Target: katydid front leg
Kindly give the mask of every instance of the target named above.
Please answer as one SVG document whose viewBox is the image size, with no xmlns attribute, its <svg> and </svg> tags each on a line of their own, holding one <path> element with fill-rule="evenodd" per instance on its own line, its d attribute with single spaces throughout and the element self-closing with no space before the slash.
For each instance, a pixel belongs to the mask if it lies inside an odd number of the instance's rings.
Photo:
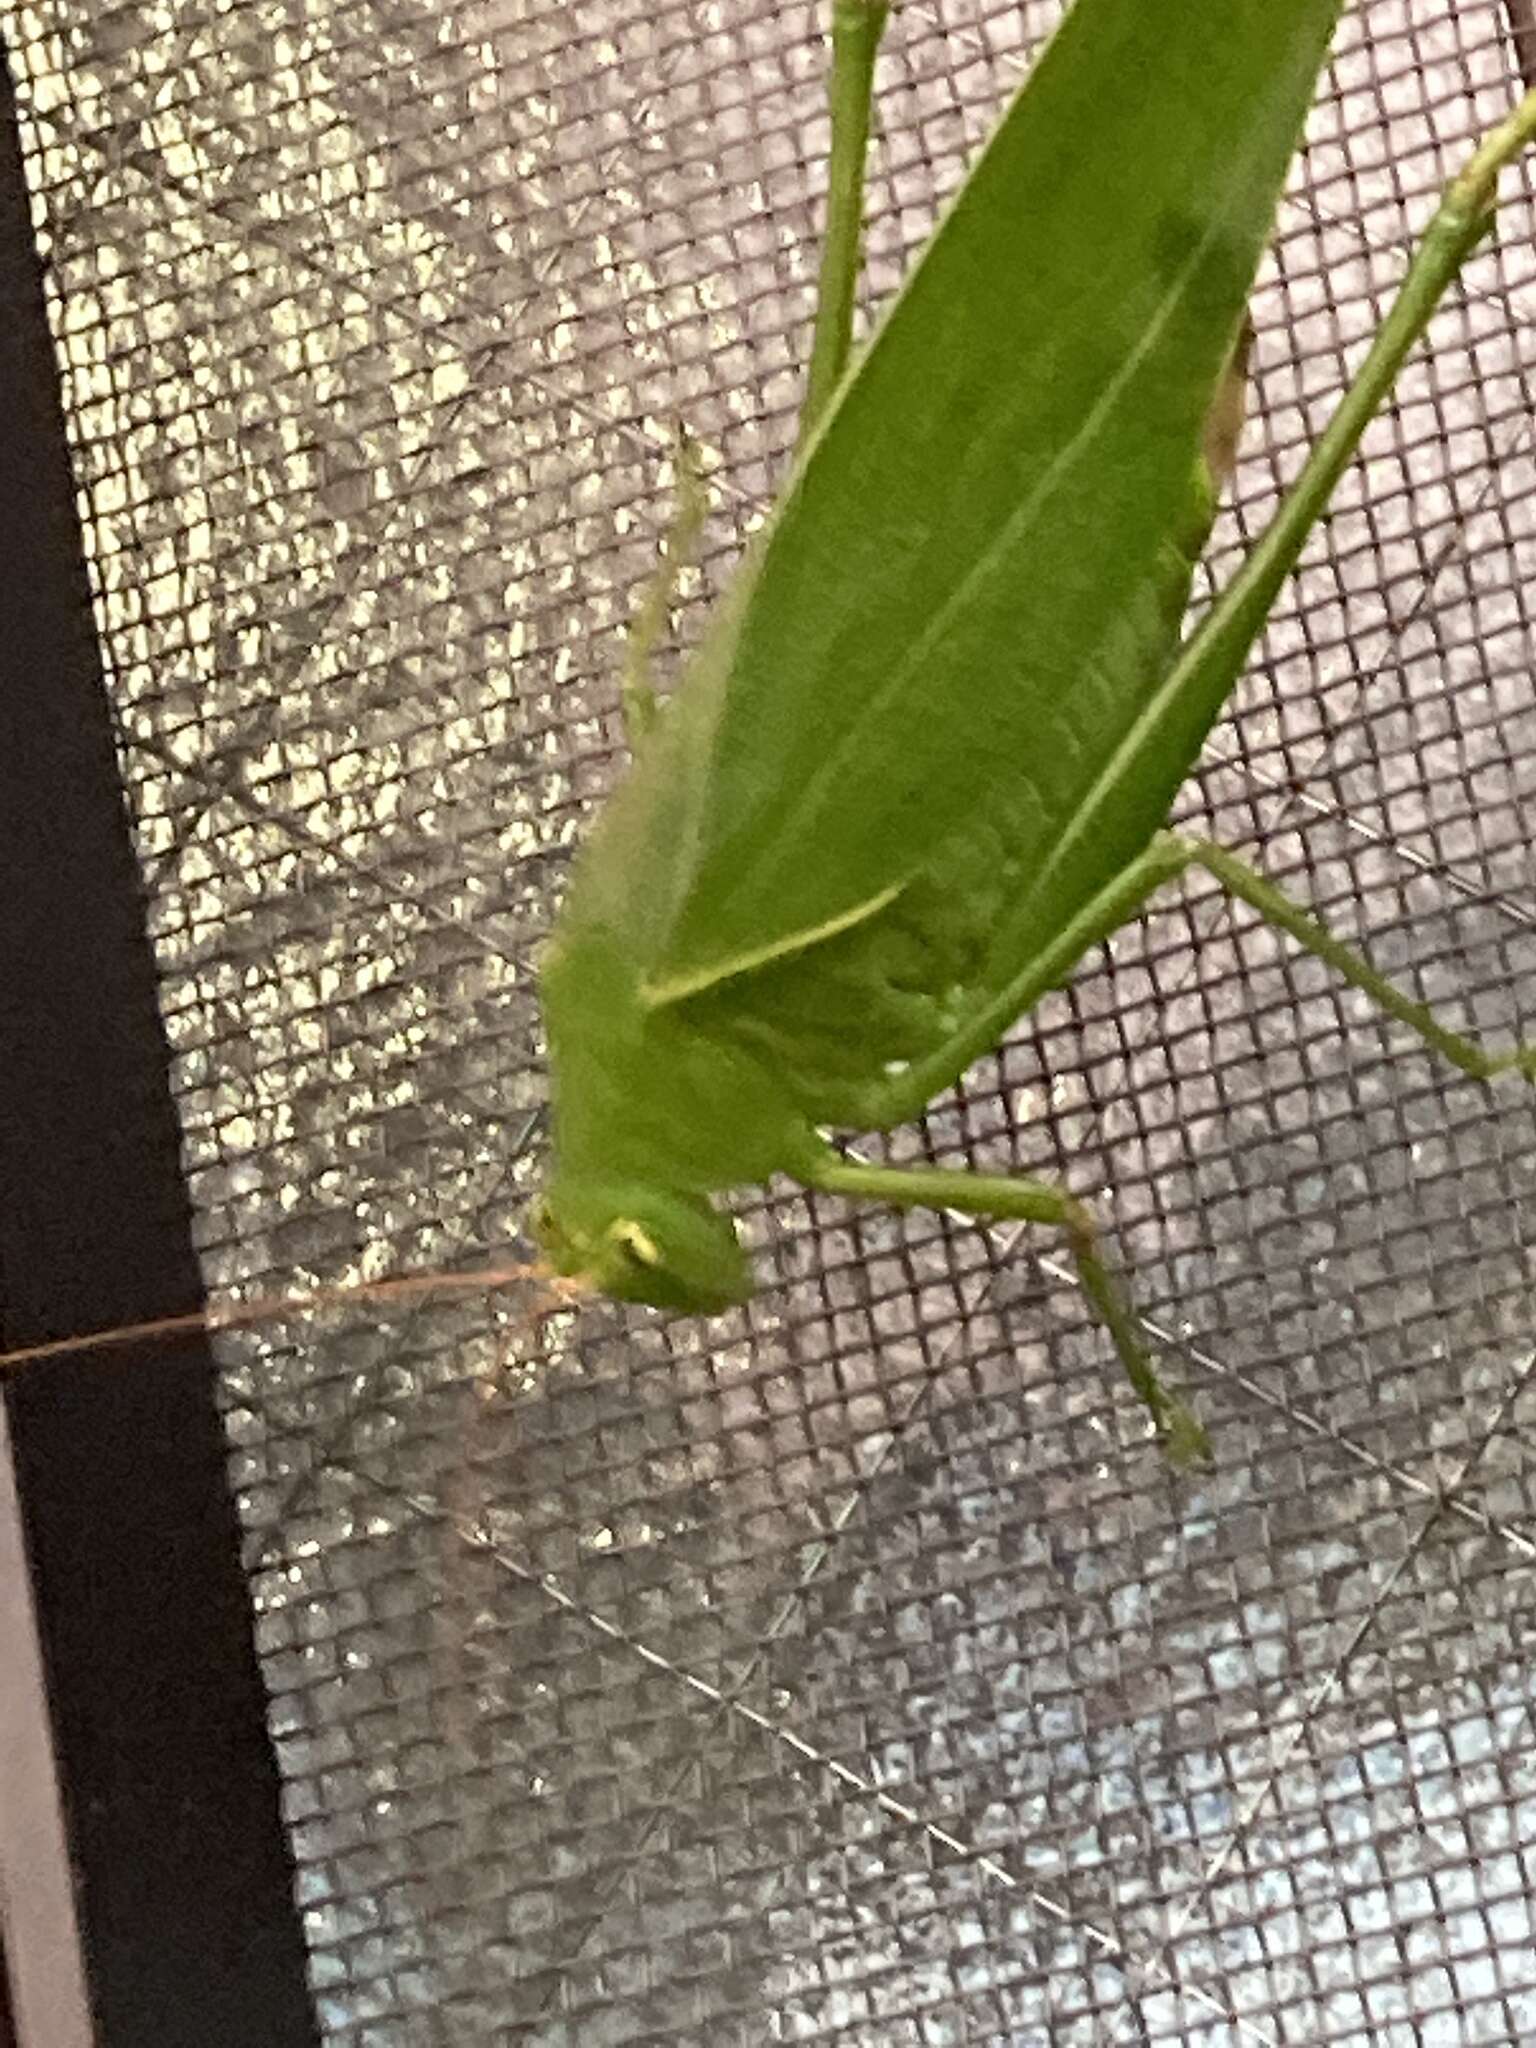
<svg viewBox="0 0 1536 2048">
<path fill-rule="evenodd" d="M 832 62 L 829 92 L 832 130 L 826 222 L 819 275 L 812 350 L 799 426 L 799 444 L 809 438 L 843 375 L 849 359 L 861 256 L 866 157 L 870 130 L 875 56 L 890 12 L 890 0 L 832 0 Z M 707 513 L 707 498 L 692 442 L 679 435 L 676 506 L 664 542 L 664 560 L 646 588 L 626 639 L 620 701 L 632 751 L 653 726 L 659 705 L 652 669 L 655 651 L 664 635 L 682 571 L 691 562 Z"/>
<path fill-rule="evenodd" d="M 708 499 L 696 448 L 685 432 L 679 431 L 675 456 L 676 500 L 663 542 L 663 559 L 646 586 L 626 636 L 621 685 L 621 706 L 629 745 L 634 752 L 654 723 L 659 706 L 653 672 L 654 653 L 665 635 L 682 572 L 692 563 L 708 512 Z"/>
<path fill-rule="evenodd" d="M 875 56 L 890 12 L 889 0 L 833 0 L 830 84 L 831 142 L 826 210 L 812 350 L 799 426 L 799 445 L 803 448 L 811 437 L 843 375 L 849 359 L 861 256 L 866 164 L 872 103 Z"/>
</svg>

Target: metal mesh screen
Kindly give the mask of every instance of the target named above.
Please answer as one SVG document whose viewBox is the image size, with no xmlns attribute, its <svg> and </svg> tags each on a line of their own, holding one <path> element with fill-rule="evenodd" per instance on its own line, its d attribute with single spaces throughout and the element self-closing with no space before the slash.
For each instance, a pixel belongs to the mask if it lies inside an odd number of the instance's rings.
<svg viewBox="0 0 1536 2048">
<path fill-rule="evenodd" d="M 893 1150 L 1066 1174 L 1103 1198 L 1137 1294 L 1215 1430 L 1214 1473 L 1171 1476 L 1049 1243 L 772 1192 L 747 1214 L 767 1284 L 750 1311 L 707 1325 L 594 1309 L 532 1333 L 514 1301 L 309 1320 L 222 1341 L 233 1463 L 324 2030 L 349 2048 L 482 2043 L 948 2043 L 1437 2044 L 1536 2041 L 1532 1252 L 1536 1119 L 1528 1096 L 1458 1082 L 1313 965 L 1194 885 L 1116 941 Z M 539 1028 L 529 965 L 582 817 L 615 772 L 618 636 L 665 519 L 675 422 L 703 446 L 716 506 L 695 596 L 718 588 L 791 443 L 826 141 L 817 9 L 805 0 L 463 0 L 4 2 L 107 657 L 147 881 L 209 1281 L 234 1291 L 476 1260 L 513 1245 L 542 1154 Z M 1412 987 L 1487 1034 L 1536 1029 L 1536 726 L 1526 585 L 1536 554 L 1533 210 L 1521 193 L 1437 325 L 1288 593 L 1186 810 L 1291 883 Z M 1376 322 L 1441 181 L 1517 87 L 1509 22 L 1493 0 L 1364 0 L 1349 12 L 1258 299 L 1257 422 L 1211 561 L 1218 575 L 1264 519 Z M 883 55 L 868 300 L 887 294 L 1057 8 L 1008 0 L 906 0 Z"/>
</svg>

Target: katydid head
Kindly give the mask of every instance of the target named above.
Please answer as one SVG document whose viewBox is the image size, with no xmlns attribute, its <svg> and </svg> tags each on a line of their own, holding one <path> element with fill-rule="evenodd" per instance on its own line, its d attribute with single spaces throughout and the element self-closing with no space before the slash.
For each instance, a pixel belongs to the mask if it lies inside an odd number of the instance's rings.
<svg viewBox="0 0 1536 2048">
<path fill-rule="evenodd" d="M 578 1279 L 612 1298 L 694 1313 L 714 1313 L 746 1300 L 753 1290 L 748 1264 L 732 1223 L 701 1196 L 641 1184 L 556 1182 L 542 1201 L 534 1227 L 539 1244 L 558 1274 Z"/>
</svg>

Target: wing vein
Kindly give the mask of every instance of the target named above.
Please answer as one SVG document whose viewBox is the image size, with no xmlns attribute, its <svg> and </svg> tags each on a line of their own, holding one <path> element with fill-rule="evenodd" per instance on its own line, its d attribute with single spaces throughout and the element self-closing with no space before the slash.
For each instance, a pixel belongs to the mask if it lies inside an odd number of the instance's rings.
<svg viewBox="0 0 1536 2048">
<path fill-rule="evenodd" d="M 840 747 L 833 750 L 787 805 L 781 832 L 792 843 L 807 831 L 807 823 L 842 774 L 844 754 L 859 755 L 862 729 L 886 719 L 891 704 L 948 629 L 952 619 L 968 605 L 975 590 L 1003 556 L 1018 546 L 1049 501 L 1055 501 L 1057 483 L 1092 443 L 1156 345 L 1226 218 L 1219 214 L 1211 220 L 1161 298 L 1152 319 L 1072 438 L 1059 452 L 1033 490 L 970 567 L 883 684 L 868 697 Z"/>
</svg>

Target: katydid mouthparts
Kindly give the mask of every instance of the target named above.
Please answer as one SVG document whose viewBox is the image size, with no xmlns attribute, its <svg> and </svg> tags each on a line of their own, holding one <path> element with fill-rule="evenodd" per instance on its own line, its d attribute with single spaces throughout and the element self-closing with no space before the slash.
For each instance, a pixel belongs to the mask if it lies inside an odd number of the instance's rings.
<svg viewBox="0 0 1536 2048">
<path fill-rule="evenodd" d="M 634 761 L 582 849 L 541 974 L 553 1074 L 555 1160 L 536 1228 L 555 1271 L 619 1298 L 681 1311 L 716 1312 L 749 1296 L 753 1276 L 722 1197 L 776 1174 L 852 1199 L 1050 1225 L 1064 1233 L 1084 1289 L 1172 1454 L 1185 1461 L 1206 1450 L 1202 1425 L 1160 1381 L 1084 1202 L 1055 1185 L 977 1172 L 863 1164 L 830 1135 L 887 1130 L 914 1118 L 1165 883 L 1198 866 L 1469 1074 L 1536 1076 L 1536 1047 L 1492 1055 L 1439 1023 L 1250 866 L 1216 844 L 1172 835 L 1164 824 L 1312 528 L 1443 293 L 1493 222 L 1498 175 L 1536 132 L 1536 95 L 1491 134 L 1446 190 L 1366 359 L 1269 526 L 1193 632 L 1183 633 L 1193 574 L 1237 438 L 1250 292 L 1339 12 L 1341 0 L 1075 0 L 858 358 L 850 347 L 872 78 L 887 9 L 873 0 L 837 0 L 832 11 L 832 180 L 813 354 L 799 447 L 783 490 L 672 695 L 659 705 L 643 672 L 683 540 L 675 534 L 663 588 L 635 639 L 623 693 Z M 680 527 L 698 523 L 699 489 L 686 478 Z"/>
</svg>

